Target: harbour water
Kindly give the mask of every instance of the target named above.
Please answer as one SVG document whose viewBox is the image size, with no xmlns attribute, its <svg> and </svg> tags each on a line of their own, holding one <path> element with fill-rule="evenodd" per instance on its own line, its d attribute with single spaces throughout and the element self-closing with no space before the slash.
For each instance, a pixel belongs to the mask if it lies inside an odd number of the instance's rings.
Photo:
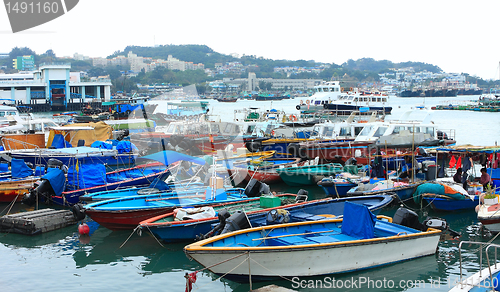
<svg viewBox="0 0 500 292">
<path fill-rule="evenodd" d="M 185 291 L 184 273 L 203 269 L 200 265 L 186 257 L 182 250 L 184 244 L 160 244 L 146 232 L 141 235 L 127 231 L 111 231 L 91 223 L 91 234 L 90 238 L 80 238 L 75 225 L 63 229 L 32 237 L 14 234 L 0 234 L 0 291 L 28 291 L 153 291 Z M 337 288 L 333 291 L 377 290 L 382 291 L 447 291 L 459 276 L 458 240 L 446 237 L 440 244 L 435 255 L 358 272 L 336 275 L 298 279 L 293 282 L 285 279 L 253 283 L 253 289 L 272 283 L 299 291 L 313 291 L 320 286 L 324 288 L 331 284 L 350 283 L 349 287 Z M 487 112 L 447 111 L 436 111 L 432 120 L 443 129 L 455 129 L 457 143 L 485 146 L 495 145 L 500 137 L 500 114 Z M 481 236 L 475 212 L 438 213 L 425 209 L 416 211 L 423 217 L 429 215 L 446 219 L 452 229 L 461 233 L 460 240 L 487 241 L 493 238 Z M 265 109 L 273 108 L 296 114 L 295 106 L 299 100 L 287 100 L 271 102 L 241 101 L 234 103 L 209 102 L 211 113 L 220 115 L 222 120 L 232 120 L 234 110 L 250 106 Z M 249 283 L 242 284 L 222 279 L 204 269 L 199 274 L 193 291 L 249 291 Z M 397 117 L 410 108 L 423 104 L 429 107 L 451 98 L 430 98 L 422 99 L 392 98 L 393 117 Z M 471 251 L 473 247 L 464 253 L 466 275 L 470 275 L 479 269 L 476 254 Z M 284 185 L 273 185 L 272 190 L 296 193 L 300 189 Z M 324 197 L 324 192 L 318 187 L 312 187 L 308 189 L 311 199 Z M 393 215 L 398 206 L 382 210 L 381 214 Z M 25 205 L 17 204 L 12 208 L 11 213 L 26 209 Z M 10 206 L 6 204 L 0 204 L 0 215 L 5 214 Z M 463 96 L 456 99 L 477 99 L 477 96 Z M 413 209 L 421 209 L 415 205 L 408 205 Z M 495 243 L 500 243 L 500 239 L 494 239 Z"/>
</svg>

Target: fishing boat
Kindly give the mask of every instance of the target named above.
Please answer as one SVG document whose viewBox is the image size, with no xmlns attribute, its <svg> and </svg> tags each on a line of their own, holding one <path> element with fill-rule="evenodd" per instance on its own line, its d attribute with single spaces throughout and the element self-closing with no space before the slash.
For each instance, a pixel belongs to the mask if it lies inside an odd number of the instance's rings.
<svg viewBox="0 0 500 292">
<path fill-rule="evenodd" d="M 279 174 L 277 172 L 278 167 L 284 167 L 292 165 L 299 165 L 301 158 L 267 158 L 262 160 L 256 161 L 251 161 L 247 164 L 227 168 L 227 171 L 235 183 L 240 184 L 247 183 L 254 179 L 264 183 L 269 184 L 278 183 L 282 181 Z"/>
<path fill-rule="evenodd" d="M 446 211 L 451 211 L 474 210 L 479 203 L 479 195 L 470 194 L 462 188 L 462 184 L 455 183 L 449 179 L 438 179 L 437 181 L 429 183 L 424 183 L 418 186 L 417 187 L 413 195 L 414 202 L 422 207 L 429 206 L 435 210 Z"/>
<path fill-rule="evenodd" d="M 30 189 L 29 196 L 25 196 L 23 202 L 28 202 L 32 205 L 37 198 L 41 199 L 47 204 L 55 204 L 65 206 L 71 206 L 79 202 L 82 195 L 88 195 L 110 190 L 142 187 L 149 186 L 156 179 L 166 179 L 170 174 L 170 170 L 164 165 L 158 162 L 149 164 L 140 165 L 129 168 L 122 169 L 106 172 L 104 165 L 83 164 L 69 168 L 68 173 L 65 177 L 60 177 L 49 175 L 44 176 L 40 180 L 35 182 L 34 186 Z M 65 191 L 56 193 L 55 191 L 58 185 L 65 186 Z M 44 185 L 48 183 L 50 187 Z"/>
<path fill-rule="evenodd" d="M 7 171 L 2 173 L 0 180 L 0 202 L 6 202 L 21 201 L 24 194 L 28 193 L 34 182 L 38 180 L 40 176 L 35 176 L 35 172 L 29 167 L 26 164 L 23 160 L 15 159 L 11 159 L 11 171 L 9 172 Z"/>
<path fill-rule="evenodd" d="M 317 164 L 314 162 L 319 160 L 311 160 L 306 162 L 301 166 L 290 166 L 276 169 L 276 171 L 279 175 L 282 180 L 288 185 L 293 186 L 299 186 L 312 185 L 317 184 L 318 181 L 327 176 L 337 175 L 343 171 L 343 166 L 338 163 Z"/>
<path fill-rule="evenodd" d="M 374 196 L 360 197 L 336 200 L 330 199 L 326 199 L 311 201 L 299 201 L 299 196 L 291 195 L 279 195 L 280 200 L 267 196 L 247 200 L 250 206 L 246 206 L 247 202 L 235 203 L 213 206 L 213 209 L 220 214 L 221 210 L 227 210 L 230 214 L 234 214 L 239 210 L 243 210 L 250 222 L 251 226 L 263 226 L 267 224 L 268 213 L 272 210 L 287 210 L 289 214 L 289 219 L 293 222 L 299 222 L 307 220 L 312 220 L 325 219 L 329 217 L 342 215 L 345 202 L 349 201 L 358 203 L 367 206 L 372 212 L 376 213 L 382 208 L 387 205 L 392 201 L 392 197 L 388 196 Z M 184 240 L 194 240 L 198 235 L 210 236 L 213 224 L 218 223 L 220 219 L 215 216 L 207 218 L 194 218 L 188 215 L 184 218 L 176 221 L 174 213 L 169 213 L 146 220 L 140 223 L 141 229 L 149 231 L 162 240 L 168 242 Z M 287 204 L 283 202 L 284 197 L 291 203 Z"/>
<path fill-rule="evenodd" d="M 189 191 L 173 192 L 164 192 L 147 195 L 130 196 L 125 198 L 102 201 L 89 204 L 83 205 L 81 210 L 92 219 L 108 229 L 116 230 L 125 229 L 133 229 L 138 226 L 140 222 L 155 216 L 173 211 L 175 208 L 193 206 L 193 207 L 206 206 L 220 203 L 241 201 L 245 200 L 244 189 L 240 188 L 224 189 L 217 189 L 210 188 Z"/>
<path fill-rule="evenodd" d="M 369 177 L 363 177 L 349 173 L 344 172 L 339 174 L 334 177 L 326 177 L 321 180 L 317 182 L 317 185 L 321 187 L 325 192 L 327 196 L 338 197 L 343 197 L 347 196 L 348 191 L 353 188 L 360 184 L 369 182 Z"/>
<path fill-rule="evenodd" d="M 244 211 L 249 216 L 252 214 L 258 214 L 272 210 L 270 209 L 285 208 L 298 204 L 296 195 L 290 194 L 280 194 L 282 195 L 272 196 L 267 195 L 256 198 L 250 198 L 246 200 L 237 202 L 232 202 L 205 207 L 195 208 L 187 208 L 177 209 L 171 212 L 142 221 L 139 225 L 143 230 L 148 230 L 158 238 L 166 242 L 172 242 L 190 240 L 194 240 L 197 236 L 207 234 L 212 228 L 212 224 L 217 223 L 219 219 L 217 213 L 226 212 L 229 214 L 239 211 Z"/>
<path fill-rule="evenodd" d="M 162 193 L 172 193 L 176 190 L 180 190 L 197 189 L 204 187 L 204 183 L 201 183 L 200 172 L 192 169 L 190 162 L 197 164 L 201 166 L 206 164 L 206 160 L 174 151 L 166 150 L 138 158 L 141 161 L 149 161 L 142 167 L 149 167 L 151 171 L 157 173 L 150 177 L 146 176 L 146 181 L 141 185 L 137 185 L 132 188 L 111 188 L 105 189 L 91 193 L 82 194 L 80 200 L 84 202 L 92 202 L 143 195 Z M 119 179 L 121 172 L 112 172 L 109 177 L 113 180 Z M 146 175 L 145 170 L 137 167 L 132 170 L 137 170 Z M 137 176 L 135 173 L 131 176 Z M 199 173 L 196 176 L 195 172 Z"/>
<path fill-rule="evenodd" d="M 498 262 L 497 251 L 500 245 L 488 242 L 466 241 L 461 241 L 459 245 L 459 259 L 460 267 L 459 265 L 460 277 L 452 284 L 456 284 L 448 292 L 460 292 L 475 291 L 479 292 L 484 291 L 498 291 L 500 276 L 500 263 Z M 464 255 L 468 255 L 467 258 L 471 259 L 471 252 L 474 253 L 479 262 L 478 261 L 479 270 L 478 272 L 468 277 L 464 277 L 466 272 L 463 267 L 464 261 Z M 475 248 L 473 251 L 464 249 L 467 247 Z M 486 259 L 486 264 L 484 264 L 484 259 Z"/>
<path fill-rule="evenodd" d="M 342 219 L 336 219 L 291 223 L 258 227 L 223 234 L 188 245 L 184 249 L 186 254 L 216 274 L 241 280 L 266 279 L 276 277 L 314 276 L 355 271 L 435 254 L 442 231 L 432 228 L 422 231 L 392 223 L 391 217 L 373 215 L 366 206 L 346 202 Z"/>
<path fill-rule="evenodd" d="M 65 166 L 76 165 L 77 159 L 81 163 L 85 162 L 94 163 L 99 163 L 109 165 L 133 165 L 138 154 L 137 148 L 128 141 L 116 141 L 109 143 L 103 142 L 113 138 L 111 127 L 103 122 L 83 124 L 75 124 L 67 126 L 55 127 L 51 128 L 48 140 L 46 145 L 49 148 L 13 150 L 9 151 L 8 155 L 14 158 L 21 159 L 34 165 L 47 164 L 49 159 L 53 158 L 61 161 Z"/>
<path fill-rule="evenodd" d="M 477 213 L 477 217 L 481 224 L 489 230 L 489 231 L 497 233 L 500 232 L 500 205 L 498 202 L 498 197 L 495 199 L 491 199 L 494 201 L 490 203 L 488 199 L 484 199 L 484 204 L 480 204 Z"/>
<path fill-rule="evenodd" d="M 396 195 L 402 201 L 412 198 L 414 192 L 418 185 L 422 184 L 422 181 L 413 182 L 409 182 L 393 181 L 392 179 L 386 180 L 379 180 L 371 179 L 369 183 L 363 183 L 351 189 L 347 192 L 347 196 L 373 195 L 385 193 L 391 193 Z"/>
</svg>

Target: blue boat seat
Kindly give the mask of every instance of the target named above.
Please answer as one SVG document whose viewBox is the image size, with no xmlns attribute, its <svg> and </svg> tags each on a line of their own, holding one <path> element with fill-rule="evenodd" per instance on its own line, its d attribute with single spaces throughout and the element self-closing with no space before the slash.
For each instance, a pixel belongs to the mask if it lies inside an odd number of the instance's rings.
<svg viewBox="0 0 500 292">
<path fill-rule="evenodd" d="M 277 246 L 301 245 L 306 244 L 311 244 L 315 243 L 302 236 L 286 236 L 288 237 L 272 238 L 266 241 L 268 241 L 268 245 Z"/>
<path fill-rule="evenodd" d="M 317 243 L 325 243 L 338 242 L 341 240 L 330 236 L 322 235 L 318 235 L 320 236 L 311 236 L 307 237 L 307 239 Z"/>
</svg>

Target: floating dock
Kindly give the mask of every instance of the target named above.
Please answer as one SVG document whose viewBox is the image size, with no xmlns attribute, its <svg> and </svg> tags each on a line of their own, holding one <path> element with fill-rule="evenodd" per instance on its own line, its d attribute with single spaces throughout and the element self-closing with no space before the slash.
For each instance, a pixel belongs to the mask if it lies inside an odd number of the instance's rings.
<svg viewBox="0 0 500 292">
<path fill-rule="evenodd" d="M 35 235 L 62 228 L 77 223 L 72 212 L 68 210 L 40 209 L 40 210 L 17 213 L 0 217 L 0 232 L 5 232 L 29 235 Z"/>
</svg>

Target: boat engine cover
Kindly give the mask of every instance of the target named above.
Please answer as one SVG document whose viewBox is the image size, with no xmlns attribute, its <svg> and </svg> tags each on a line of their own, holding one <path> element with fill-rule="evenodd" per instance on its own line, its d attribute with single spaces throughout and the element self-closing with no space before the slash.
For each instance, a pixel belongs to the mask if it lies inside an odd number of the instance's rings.
<svg viewBox="0 0 500 292">
<path fill-rule="evenodd" d="M 423 231 L 427 230 L 427 227 L 419 221 L 419 217 L 418 214 L 411 210 L 402 207 L 398 209 L 393 217 L 393 223 L 397 224 L 418 230 Z"/>
</svg>

